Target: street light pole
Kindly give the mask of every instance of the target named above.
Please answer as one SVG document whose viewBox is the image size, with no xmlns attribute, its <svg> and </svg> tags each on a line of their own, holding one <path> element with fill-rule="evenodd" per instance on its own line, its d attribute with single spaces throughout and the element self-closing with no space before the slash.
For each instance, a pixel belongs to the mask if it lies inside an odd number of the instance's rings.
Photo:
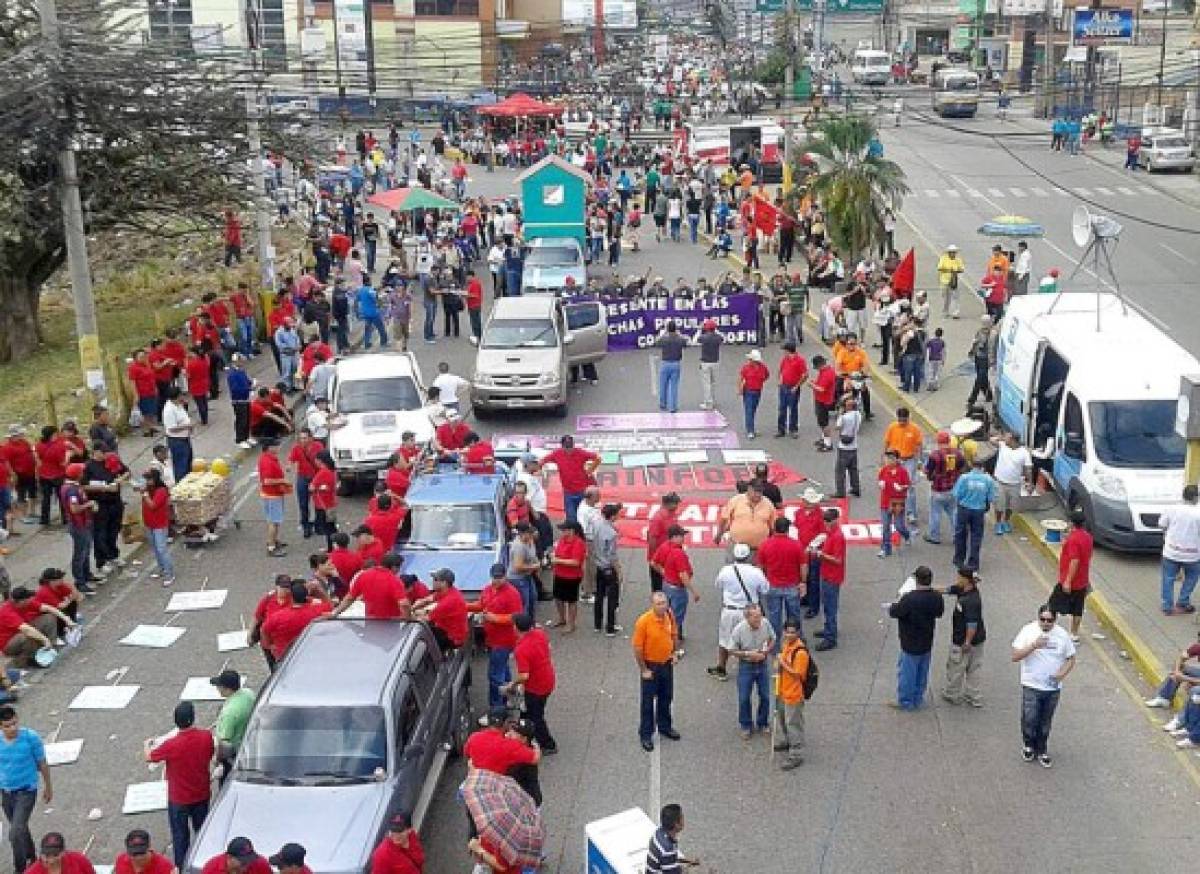
<svg viewBox="0 0 1200 874">
<path fill-rule="evenodd" d="M 798 36 L 796 24 L 797 17 L 795 0 L 787 0 L 784 15 L 784 21 L 787 33 L 787 63 L 785 69 L 785 94 L 784 103 L 786 110 L 782 125 L 784 133 L 783 177 L 782 181 L 785 194 L 789 194 L 792 186 L 792 169 L 795 99 L 795 59 L 798 49 Z"/>
<path fill-rule="evenodd" d="M 61 178 L 59 191 L 75 315 L 75 327 L 85 385 L 92 392 L 97 403 L 106 400 L 106 383 L 91 280 L 75 152 L 68 133 L 58 152 Z M 55 0 L 38 0 L 38 10 L 43 38 L 51 55 L 59 54 L 59 24 Z"/>
<path fill-rule="evenodd" d="M 255 192 L 255 205 L 261 290 L 271 292 L 275 291 L 275 253 L 272 245 L 270 227 L 271 218 L 267 209 L 268 195 L 264 170 L 260 125 L 260 93 L 264 70 L 262 59 L 261 9 L 258 0 L 247 0 L 249 13 L 246 17 L 247 27 L 247 44 L 249 48 L 252 84 L 246 94 L 248 143 L 252 158 L 253 187 Z"/>
<path fill-rule="evenodd" d="M 1158 110 L 1165 123 L 1165 116 L 1162 112 L 1163 100 L 1163 92 L 1165 69 L 1165 62 L 1167 38 L 1167 15 L 1170 5 L 1169 0 L 1163 0 L 1160 53 L 1157 92 L 1157 98 Z"/>
</svg>

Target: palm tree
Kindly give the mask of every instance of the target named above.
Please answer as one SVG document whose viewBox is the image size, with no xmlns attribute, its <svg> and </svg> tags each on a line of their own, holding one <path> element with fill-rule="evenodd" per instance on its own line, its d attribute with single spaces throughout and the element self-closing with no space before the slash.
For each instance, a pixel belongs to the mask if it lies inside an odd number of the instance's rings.
<svg viewBox="0 0 1200 874">
<path fill-rule="evenodd" d="M 826 119 L 819 127 L 817 135 L 806 142 L 805 150 L 818 169 L 808 176 L 807 183 L 810 192 L 820 205 L 825 215 L 828 236 L 846 260 L 856 260 L 874 248 L 884 237 L 882 218 L 886 209 L 899 210 L 903 197 L 910 190 L 904 181 L 905 174 L 898 164 L 884 158 L 872 148 L 877 142 L 877 127 L 872 120 L 858 115 Z"/>
</svg>

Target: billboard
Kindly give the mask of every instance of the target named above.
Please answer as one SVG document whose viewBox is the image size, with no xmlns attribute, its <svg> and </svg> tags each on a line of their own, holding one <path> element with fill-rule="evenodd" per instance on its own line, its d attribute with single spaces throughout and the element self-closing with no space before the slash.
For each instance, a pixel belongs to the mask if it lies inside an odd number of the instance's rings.
<svg viewBox="0 0 1200 874">
<path fill-rule="evenodd" d="M 823 4 L 828 14 L 882 13 L 884 0 L 795 0 L 797 8 L 804 11 L 812 10 L 815 6 L 819 9 Z"/>
<path fill-rule="evenodd" d="M 1047 10 L 1047 0 L 1002 0 L 1002 7 L 1005 15 L 1018 16 L 1043 15 Z M 1056 18 L 1061 18 L 1063 7 L 1062 0 L 1051 0 L 1051 13 Z"/>
<path fill-rule="evenodd" d="M 604 24 L 606 28 L 625 29 L 636 29 L 638 25 L 637 0 L 603 0 Z M 562 19 L 564 24 L 589 27 L 595 25 L 595 0 L 562 0 Z"/>
<path fill-rule="evenodd" d="M 1098 45 L 1131 43 L 1134 35 L 1134 11 L 1130 9 L 1077 9 L 1074 13 L 1072 32 L 1074 45 Z"/>
</svg>

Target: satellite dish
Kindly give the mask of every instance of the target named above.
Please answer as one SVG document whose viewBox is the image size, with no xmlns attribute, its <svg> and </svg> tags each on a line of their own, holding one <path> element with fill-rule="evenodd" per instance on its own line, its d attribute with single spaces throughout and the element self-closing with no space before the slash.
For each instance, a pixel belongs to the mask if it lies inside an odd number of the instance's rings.
<svg viewBox="0 0 1200 874">
<path fill-rule="evenodd" d="M 1087 247 L 1094 237 L 1101 240 L 1114 239 L 1118 237 L 1123 229 L 1121 224 L 1106 216 L 1092 214 L 1086 206 L 1080 205 L 1073 212 L 1071 225 L 1074 242 L 1081 248 Z"/>
</svg>

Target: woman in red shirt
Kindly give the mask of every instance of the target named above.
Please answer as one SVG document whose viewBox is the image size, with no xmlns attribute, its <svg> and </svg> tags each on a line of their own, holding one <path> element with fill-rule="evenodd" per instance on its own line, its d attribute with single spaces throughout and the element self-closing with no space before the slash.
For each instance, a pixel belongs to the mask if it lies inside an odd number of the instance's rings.
<svg viewBox="0 0 1200 874">
<path fill-rule="evenodd" d="M 743 401 L 745 427 L 748 439 L 755 439 L 755 418 L 765 382 L 770 377 L 770 371 L 762 361 L 761 354 L 756 348 L 747 353 L 747 361 L 740 370 L 739 392 Z"/>
<path fill-rule="evenodd" d="M 465 303 L 470 322 L 472 340 L 477 340 L 482 334 L 482 319 L 481 314 L 483 295 L 483 287 L 479 278 L 472 273 L 467 283 Z"/>
<path fill-rule="evenodd" d="M 66 513 L 57 497 L 65 478 L 66 457 L 69 448 L 59 433 L 57 428 L 51 425 L 43 426 L 40 439 L 35 446 L 35 453 L 37 460 L 37 475 L 39 483 L 41 501 L 40 514 L 40 524 L 45 527 L 50 525 L 51 507 L 52 498 L 58 504 L 60 512 L 60 522 L 65 525 Z"/>
<path fill-rule="evenodd" d="M 135 390 L 138 409 L 142 417 L 143 427 L 143 436 L 152 436 L 156 433 L 154 426 L 158 421 L 157 384 L 155 373 L 148 361 L 146 349 L 140 349 L 135 354 L 134 359 L 128 366 L 127 375 Z"/>
<path fill-rule="evenodd" d="M 388 493 L 392 495 L 394 500 L 403 501 L 411 482 L 411 461 L 402 448 L 392 454 L 385 480 Z"/>
<path fill-rule="evenodd" d="M 333 535 L 337 533 L 336 510 L 338 501 L 337 492 L 337 480 L 334 461 L 328 451 L 322 450 L 315 455 L 316 472 L 309 482 L 309 491 L 314 509 L 314 527 L 317 534 L 326 536 L 328 550 L 333 550 Z"/>
<path fill-rule="evenodd" d="M 566 626 L 564 634 L 575 631 L 579 594 L 587 551 L 587 545 L 582 528 L 577 522 L 566 521 L 558 525 L 563 534 L 554 546 L 551 560 L 554 575 L 553 590 L 558 616 L 552 627 Z"/>
<path fill-rule="evenodd" d="M 210 360 L 201 347 L 197 344 L 190 352 L 185 361 L 185 369 L 188 391 L 195 402 L 201 425 L 207 425 L 209 408 L 208 403 L 211 384 Z"/>
<path fill-rule="evenodd" d="M 175 580 L 175 572 L 168 546 L 168 537 L 170 522 L 170 494 L 168 488 L 163 481 L 161 471 L 156 468 L 150 468 L 144 474 L 145 484 L 141 496 L 142 519 L 148 541 L 157 561 L 158 571 L 151 574 L 151 578 L 161 578 L 163 587 L 171 586 Z"/>
</svg>

